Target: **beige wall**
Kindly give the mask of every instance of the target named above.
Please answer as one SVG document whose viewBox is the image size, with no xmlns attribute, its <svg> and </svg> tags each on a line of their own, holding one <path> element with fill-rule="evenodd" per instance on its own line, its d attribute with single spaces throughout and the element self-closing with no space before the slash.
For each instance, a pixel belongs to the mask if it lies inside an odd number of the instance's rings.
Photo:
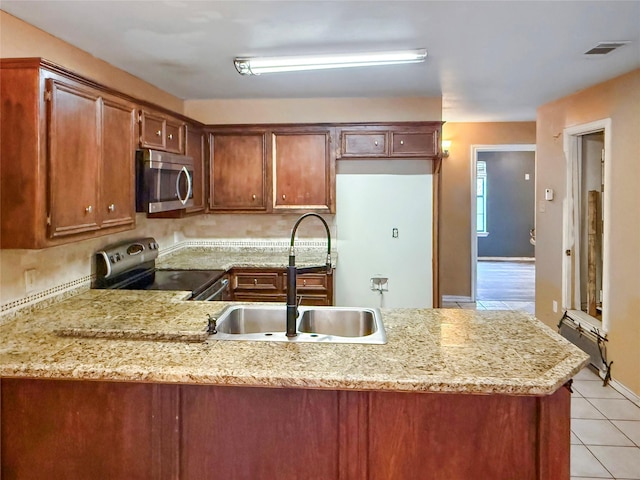
<svg viewBox="0 0 640 480">
<path fill-rule="evenodd" d="M 447 123 L 443 125 L 443 139 L 451 141 L 450 156 L 443 160 L 442 175 L 440 225 L 441 232 L 440 251 L 441 264 L 440 285 L 442 295 L 470 297 L 472 289 L 471 282 L 471 145 L 535 144 L 536 134 L 536 122 L 486 123 Z"/>
<path fill-rule="evenodd" d="M 437 121 L 441 119 L 442 111 L 442 102 L 440 97 L 393 97 L 389 98 L 318 98 L 296 99 L 200 100 L 185 100 L 185 115 L 206 124 L 290 123 L 310 123 L 400 121 Z"/>
<path fill-rule="evenodd" d="M 546 203 L 545 213 L 538 212 L 536 220 L 536 316 L 552 327 L 557 323 L 561 314 L 552 312 L 552 300 L 561 304 L 563 207 L 562 200 L 565 195 L 566 168 L 563 150 L 563 129 L 607 118 L 611 118 L 611 175 L 605 181 L 610 192 L 611 215 L 605 219 L 611 230 L 611 254 L 610 258 L 611 282 L 609 311 L 610 327 L 608 349 L 609 359 L 614 361 L 612 376 L 640 396 L 640 261 L 640 190 L 638 186 L 640 179 L 640 69 L 539 107 L 537 114 L 537 198 L 541 197 L 544 188 L 553 188 L 556 192 L 556 201 Z"/>
<path fill-rule="evenodd" d="M 155 103 L 178 113 L 183 113 L 183 104 L 182 100 L 89 54 L 23 21 L 0 10 L 0 57 L 5 58 L 34 57 L 42 57 L 90 79 L 140 99 Z"/>
</svg>

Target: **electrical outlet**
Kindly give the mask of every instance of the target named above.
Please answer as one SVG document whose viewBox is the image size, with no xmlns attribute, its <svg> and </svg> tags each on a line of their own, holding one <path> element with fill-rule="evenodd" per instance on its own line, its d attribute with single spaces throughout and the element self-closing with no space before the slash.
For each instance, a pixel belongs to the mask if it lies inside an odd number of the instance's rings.
<svg viewBox="0 0 640 480">
<path fill-rule="evenodd" d="M 25 287 L 26 294 L 30 294 L 31 293 L 35 290 L 36 274 L 36 269 L 28 269 L 24 271 Z"/>
<path fill-rule="evenodd" d="M 553 299 L 552 308 L 554 313 L 557 313 L 558 311 L 558 302 L 554 300 Z"/>
<path fill-rule="evenodd" d="M 398 228 L 393 228 L 392 231 L 392 238 L 398 238 L 399 235 Z"/>
</svg>

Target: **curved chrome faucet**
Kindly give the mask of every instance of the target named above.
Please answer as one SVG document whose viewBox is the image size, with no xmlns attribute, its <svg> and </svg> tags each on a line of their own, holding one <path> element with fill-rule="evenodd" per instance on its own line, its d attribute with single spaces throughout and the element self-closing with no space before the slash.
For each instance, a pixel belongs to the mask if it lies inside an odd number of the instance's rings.
<svg viewBox="0 0 640 480">
<path fill-rule="evenodd" d="M 286 337 L 297 337 L 296 326 L 296 321 L 298 314 L 297 289 L 297 274 L 312 273 L 326 271 L 328 274 L 331 270 L 331 237 L 328 225 L 324 219 L 319 215 L 315 213 L 306 213 L 297 220 L 292 229 L 289 254 L 289 263 L 287 269 L 287 302 L 286 311 L 287 315 L 286 326 Z M 325 266 L 319 266 L 296 268 L 295 263 L 295 256 L 294 243 L 296 231 L 302 220 L 311 216 L 316 217 L 322 222 L 325 228 L 327 236 L 327 257 Z"/>
</svg>

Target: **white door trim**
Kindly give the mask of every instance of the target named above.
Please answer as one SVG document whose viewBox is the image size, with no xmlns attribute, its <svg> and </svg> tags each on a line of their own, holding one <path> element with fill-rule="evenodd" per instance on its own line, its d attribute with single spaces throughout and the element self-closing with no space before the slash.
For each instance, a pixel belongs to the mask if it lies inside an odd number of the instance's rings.
<svg viewBox="0 0 640 480">
<path fill-rule="evenodd" d="M 476 230 L 477 226 L 476 189 L 476 171 L 478 152 L 508 151 L 536 151 L 536 144 L 507 144 L 487 145 L 473 144 L 471 148 L 470 188 L 471 198 L 470 197 L 471 211 L 471 302 L 475 302 L 477 298 L 477 235 Z"/>
<path fill-rule="evenodd" d="M 565 197 L 563 203 L 562 286 L 562 310 L 580 309 L 580 306 L 574 308 L 571 298 L 572 275 L 571 268 L 571 257 L 563 253 L 573 248 L 573 238 L 571 224 L 573 203 L 568 194 L 572 191 L 573 175 L 572 165 L 576 164 L 580 153 L 579 137 L 599 131 L 604 131 L 604 210 L 603 214 L 604 220 L 603 243 L 602 247 L 603 263 L 602 286 L 603 292 L 602 333 L 606 335 L 609 330 L 609 309 L 610 287 L 610 254 L 611 222 L 606 220 L 611 218 L 611 203 L 610 194 L 612 190 L 611 181 L 611 128 L 612 123 L 611 117 L 591 122 L 566 128 L 563 131 L 563 145 L 566 167 L 566 184 Z M 593 318 L 593 325 L 586 325 L 599 327 L 600 322 Z"/>
</svg>

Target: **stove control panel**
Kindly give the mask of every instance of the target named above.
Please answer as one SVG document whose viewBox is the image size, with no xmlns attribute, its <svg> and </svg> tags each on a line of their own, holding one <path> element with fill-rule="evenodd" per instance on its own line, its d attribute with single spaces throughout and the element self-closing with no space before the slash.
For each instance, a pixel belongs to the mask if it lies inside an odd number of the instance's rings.
<svg viewBox="0 0 640 480">
<path fill-rule="evenodd" d="M 110 278 L 131 270 L 135 269 L 146 263 L 154 263 L 159 253 L 159 246 L 154 237 L 146 237 L 113 244 L 106 247 L 102 250 L 96 252 L 96 274 L 98 278 Z"/>
</svg>

